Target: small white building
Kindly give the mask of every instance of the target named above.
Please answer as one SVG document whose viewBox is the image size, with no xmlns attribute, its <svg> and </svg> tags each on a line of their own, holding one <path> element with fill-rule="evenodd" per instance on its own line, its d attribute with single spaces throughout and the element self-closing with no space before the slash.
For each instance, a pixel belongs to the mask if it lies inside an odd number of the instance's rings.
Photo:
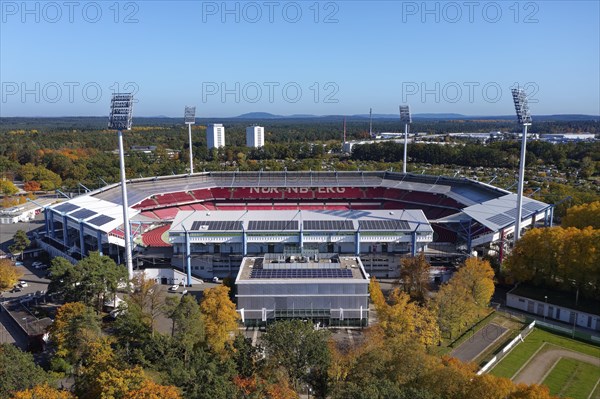
<svg viewBox="0 0 600 399">
<path fill-rule="evenodd" d="M 222 124 L 209 124 L 206 131 L 207 137 L 207 145 L 208 149 L 224 147 L 225 145 L 225 129 Z"/>
<path fill-rule="evenodd" d="M 28 202 L 13 207 L 0 210 L 0 224 L 10 224 L 29 221 L 34 219 L 39 213 L 43 212 L 44 207 L 56 202 L 56 199 L 41 198 L 36 200 L 36 203 Z"/>
<path fill-rule="evenodd" d="M 506 305 L 510 307 L 553 320 L 557 320 L 572 325 L 595 330 L 600 332 L 600 314 L 594 314 L 579 310 L 574 309 L 559 305 L 553 302 L 551 298 L 544 300 L 538 300 L 521 295 L 516 294 L 511 291 L 506 294 Z"/>
<path fill-rule="evenodd" d="M 251 126 L 246 128 L 246 143 L 247 147 L 253 147 L 258 148 L 264 146 L 264 127 L 260 126 Z"/>
</svg>

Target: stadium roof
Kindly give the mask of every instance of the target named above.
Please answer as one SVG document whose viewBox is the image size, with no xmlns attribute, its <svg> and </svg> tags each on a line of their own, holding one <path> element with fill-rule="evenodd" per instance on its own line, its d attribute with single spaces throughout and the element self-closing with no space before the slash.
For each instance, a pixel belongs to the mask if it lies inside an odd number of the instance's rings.
<svg viewBox="0 0 600 399">
<path fill-rule="evenodd" d="M 170 232 L 228 231 L 265 232 L 316 231 L 342 231 L 381 232 L 385 231 L 408 232 L 433 232 L 429 223 L 422 210 L 340 210 L 336 211 L 320 210 L 278 210 L 260 211 L 179 211 L 171 227 Z"/>
<path fill-rule="evenodd" d="M 461 211 L 470 217 L 493 231 L 497 231 L 501 229 L 514 224 L 516 219 L 516 204 L 517 194 L 509 194 L 502 197 L 491 200 L 465 208 Z M 532 214 L 541 212 L 551 207 L 550 205 L 524 197 L 523 200 L 523 210 L 522 219 L 528 219 Z"/>
</svg>

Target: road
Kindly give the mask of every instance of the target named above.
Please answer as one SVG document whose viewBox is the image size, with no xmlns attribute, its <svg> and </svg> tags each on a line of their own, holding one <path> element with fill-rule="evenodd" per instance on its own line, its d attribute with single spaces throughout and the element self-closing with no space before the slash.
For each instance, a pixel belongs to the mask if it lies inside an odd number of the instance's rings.
<svg viewBox="0 0 600 399">
<path fill-rule="evenodd" d="M 469 362 L 474 360 L 491 345 L 495 342 L 508 331 L 508 329 L 494 323 L 491 323 L 479 330 L 472 336 L 452 351 L 451 356 L 465 362 Z"/>
</svg>

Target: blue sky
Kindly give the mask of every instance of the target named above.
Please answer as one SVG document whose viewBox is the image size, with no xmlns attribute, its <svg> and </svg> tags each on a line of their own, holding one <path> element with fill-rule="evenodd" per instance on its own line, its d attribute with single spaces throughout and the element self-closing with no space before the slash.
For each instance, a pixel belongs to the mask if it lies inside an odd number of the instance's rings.
<svg viewBox="0 0 600 399">
<path fill-rule="evenodd" d="M 111 91 L 134 91 L 138 100 L 134 116 L 182 116 L 184 105 L 196 105 L 198 117 L 229 116 L 258 111 L 280 114 L 366 114 L 371 106 L 374 113 L 397 113 L 398 104 L 409 103 L 413 113 L 460 113 L 468 115 L 505 115 L 514 113 L 509 89 L 518 83 L 530 93 L 532 114 L 581 113 L 600 115 L 600 3 L 596 1 L 500 1 L 496 2 L 348 1 L 259 1 L 255 2 L 169 1 L 26 2 L 1 0 L 0 40 L 0 116 L 107 115 Z"/>
</svg>

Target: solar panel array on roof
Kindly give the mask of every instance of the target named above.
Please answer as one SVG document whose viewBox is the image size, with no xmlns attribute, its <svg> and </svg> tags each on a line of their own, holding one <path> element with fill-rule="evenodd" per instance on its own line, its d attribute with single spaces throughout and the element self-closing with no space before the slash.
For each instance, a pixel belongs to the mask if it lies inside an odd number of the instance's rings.
<svg viewBox="0 0 600 399">
<path fill-rule="evenodd" d="M 81 209 L 77 211 L 70 214 L 70 216 L 71 216 L 78 219 L 86 219 L 92 216 L 97 214 L 98 213 L 88 209 Z"/>
<path fill-rule="evenodd" d="M 517 213 L 517 209 L 515 208 L 508 211 L 504 212 L 504 214 L 513 218 L 514 219 L 516 219 Z M 522 218 L 525 218 L 529 216 L 532 212 L 525 209 L 523 209 L 522 212 Z"/>
<path fill-rule="evenodd" d="M 267 221 L 249 221 L 248 230 L 255 231 L 270 231 L 293 230 L 298 230 L 298 221 L 294 220 L 288 221 Z"/>
<path fill-rule="evenodd" d="M 546 207 L 546 205 L 544 204 L 539 204 L 534 202 L 530 202 L 525 204 L 522 207 L 532 212 L 535 212 L 542 209 Z"/>
<path fill-rule="evenodd" d="M 64 213 L 70 212 L 74 210 L 79 208 L 79 206 L 69 203 L 64 203 L 66 204 L 61 204 L 53 209 L 59 212 Z"/>
<path fill-rule="evenodd" d="M 389 231 L 406 230 L 410 230 L 408 222 L 400 220 L 359 220 L 359 226 L 361 230 L 368 230 Z"/>
<path fill-rule="evenodd" d="M 346 220 L 343 221 L 339 220 L 335 220 L 331 221 L 325 220 L 307 220 L 303 222 L 303 228 L 306 230 L 326 230 L 330 231 L 343 230 L 354 230 L 354 226 L 351 220 Z"/>
<path fill-rule="evenodd" d="M 516 219 L 513 217 L 511 217 L 504 214 L 498 214 L 493 216 L 486 219 L 487 220 L 497 225 L 502 226 L 512 223 Z"/>
<path fill-rule="evenodd" d="M 92 224 L 97 226 L 101 226 L 114 220 L 116 220 L 114 218 L 106 215 L 100 215 L 88 221 L 89 224 Z"/>
<path fill-rule="evenodd" d="M 321 279 L 344 278 L 352 278 L 352 271 L 349 269 L 253 269 L 250 274 L 250 278 L 255 279 Z"/>
<path fill-rule="evenodd" d="M 197 231 L 201 230 L 218 231 L 237 231 L 242 230 L 242 221 L 194 221 L 192 224 L 191 230 Z"/>
</svg>

